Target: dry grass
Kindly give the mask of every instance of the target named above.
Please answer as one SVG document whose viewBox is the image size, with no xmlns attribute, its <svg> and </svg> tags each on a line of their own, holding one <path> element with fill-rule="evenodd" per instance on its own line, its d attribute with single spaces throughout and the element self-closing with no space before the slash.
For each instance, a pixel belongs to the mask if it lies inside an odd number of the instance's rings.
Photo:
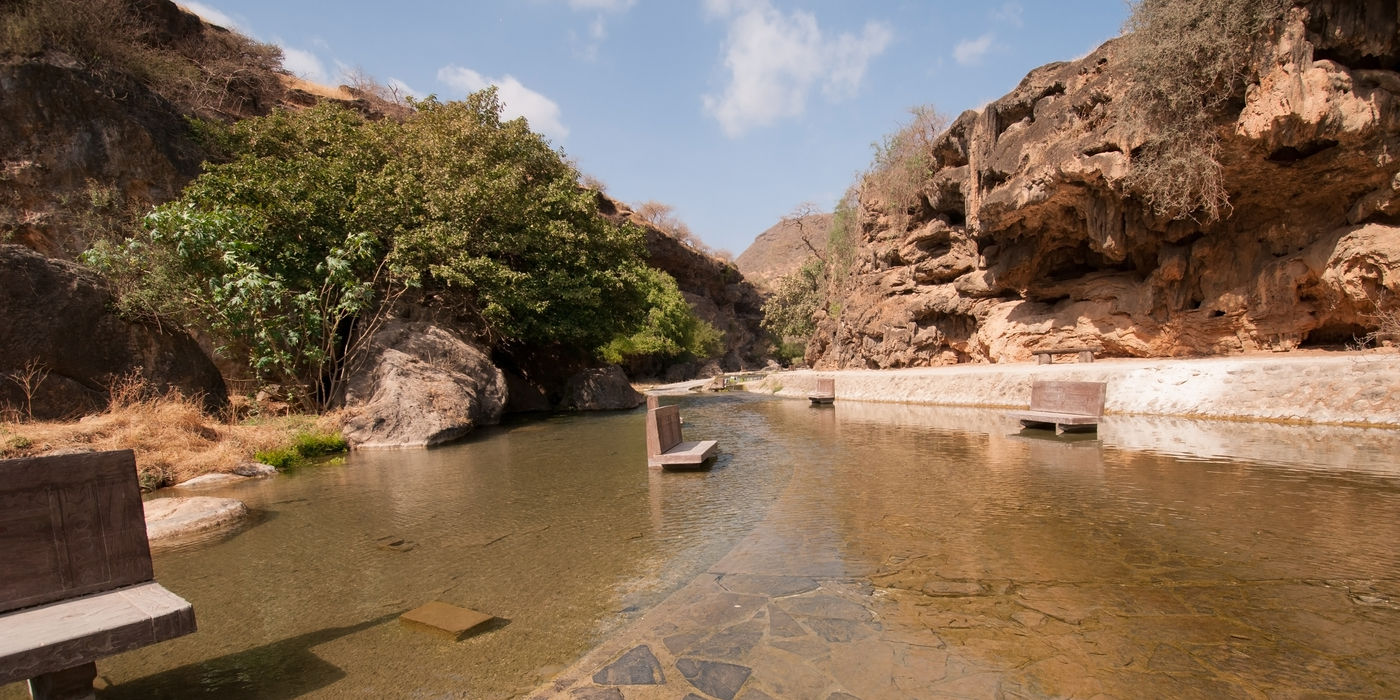
<svg viewBox="0 0 1400 700">
<path fill-rule="evenodd" d="M 314 82 L 290 75 L 280 75 L 279 79 L 285 88 L 291 90 L 301 90 L 310 94 L 326 98 L 349 101 L 354 100 L 354 95 L 342 86 L 334 87 Z"/>
<path fill-rule="evenodd" d="M 97 450 L 134 449 L 143 488 L 157 488 L 208 473 L 231 471 L 238 463 L 251 460 L 256 452 L 289 445 L 296 434 L 309 431 L 337 432 L 340 418 L 333 414 L 318 416 L 300 415 L 250 420 L 239 423 L 227 423 L 203 414 L 197 401 L 178 395 L 153 397 L 136 395 L 117 396 L 108 410 L 73 422 L 0 422 L 0 458 L 34 456 L 57 450 L 78 448 Z"/>
</svg>

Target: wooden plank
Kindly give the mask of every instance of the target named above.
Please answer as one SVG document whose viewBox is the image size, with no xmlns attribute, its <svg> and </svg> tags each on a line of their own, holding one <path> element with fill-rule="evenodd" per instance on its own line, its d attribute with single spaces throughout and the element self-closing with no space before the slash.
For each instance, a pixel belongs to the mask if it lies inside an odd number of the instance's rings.
<svg viewBox="0 0 1400 700">
<path fill-rule="evenodd" d="M 1097 416 L 1102 415 L 1106 394 L 1106 384 L 1101 382 L 1058 381 L 1035 381 L 1032 386 L 1030 410 Z"/>
<path fill-rule="evenodd" d="M 1084 352 L 1097 352 L 1101 350 L 1100 348 L 1080 347 L 1074 347 L 1070 348 L 1043 349 L 1033 350 L 1033 354 L 1040 355 L 1069 354 Z"/>
<path fill-rule="evenodd" d="M 0 613 L 152 580 L 153 575 L 133 452 L 122 451 L 10 460 L 0 460 L 0 552 L 4 552 L 6 564 L 0 571 Z"/>
<path fill-rule="evenodd" d="M 192 605 L 153 581 L 128 587 L 12 612 L 0 616 L 0 684 L 31 678 L 88 663 L 101 658 L 193 632 L 196 628 Z"/>
</svg>

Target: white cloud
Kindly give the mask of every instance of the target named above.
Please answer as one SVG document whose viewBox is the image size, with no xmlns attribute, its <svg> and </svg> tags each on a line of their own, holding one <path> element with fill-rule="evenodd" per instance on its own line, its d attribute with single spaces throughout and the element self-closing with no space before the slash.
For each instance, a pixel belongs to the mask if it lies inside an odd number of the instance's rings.
<svg viewBox="0 0 1400 700">
<path fill-rule="evenodd" d="M 965 39 L 957 43 L 953 51 L 954 58 L 959 65 L 977 65 L 992 47 L 995 36 L 991 33 L 987 33 L 975 39 Z"/>
<path fill-rule="evenodd" d="M 283 66 L 292 73 L 305 79 L 320 83 L 326 83 L 330 77 L 322 61 L 312 52 L 288 46 L 277 41 L 283 52 Z"/>
<path fill-rule="evenodd" d="M 502 78 L 488 78 L 473 70 L 455 65 L 450 65 L 439 69 L 437 76 L 439 81 L 464 93 L 474 92 L 492 85 L 496 86 L 502 105 L 502 115 L 508 118 L 525 117 L 533 129 L 557 140 L 564 140 L 570 131 L 563 123 L 559 106 L 547 97 L 526 87 L 512 76 L 507 75 Z"/>
<path fill-rule="evenodd" d="M 228 29 L 232 29 L 247 34 L 246 28 L 233 18 L 215 8 L 203 3 L 189 0 L 181 0 L 180 5 L 210 23 Z"/>
<path fill-rule="evenodd" d="M 1019 2 L 1012 1 L 1006 3 L 994 10 L 991 16 L 994 21 L 1003 22 L 1018 27 L 1023 27 L 1023 16 L 1024 8 Z"/>
<path fill-rule="evenodd" d="M 830 101 L 852 96 L 862 83 L 869 61 L 883 52 L 894 37 L 890 28 L 881 22 L 869 22 L 860 34 L 825 35 L 812 14 L 800 11 L 784 14 L 764 0 L 706 0 L 705 9 L 712 16 L 729 20 L 724 63 L 730 75 L 728 84 L 720 95 L 704 95 L 703 104 L 729 137 L 737 137 L 751 128 L 770 125 L 782 119 L 800 115 L 805 111 L 807 95 L 817 85 Z"/>
</svg>

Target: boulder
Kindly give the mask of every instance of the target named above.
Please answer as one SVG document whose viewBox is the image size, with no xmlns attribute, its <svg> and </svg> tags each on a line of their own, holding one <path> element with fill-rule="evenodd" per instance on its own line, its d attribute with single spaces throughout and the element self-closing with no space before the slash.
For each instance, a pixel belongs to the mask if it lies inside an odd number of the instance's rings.
<svg viewBox="0 0 1400 700">
<path fill-rule="evenodd" d="M 394 321 L 387 322 L 369 341 L 366 358 L 348 379 L 346 399 L 347 417 L 342 433 L 353 448 L 427 447 L 459 439 L 478 426 L 498 423 L 508 396 L 505 376 L 491 361 L 487 353 L 455 333 L 427 321 Z"/>
<path fill-rule="evenodd" d="M 267 477 L 274 476 L 277 472 L 276 468 L 270 465 L 249 461 L 240 463 L 233 469 L 232 473 L 242 477 Z"/>
<path fill-rule="evenodd" d="M 644 401 L 645 397 L 634 389 L 622 369 L 613 365 L 601 368 L 587 369 L 576 374 L 567 381 L 564 390 L 564 395 L 559 407 L 564 410 L 622 410 L 634 408 Z"/>
<path fill-rule="evenodd" d="M 186 497 L 182 498 L 158 498 L 144 502 L 145 518 L 148 539 L 153 543 L 214 531 L 237 524 L 249 514 L 245 504 L 236 499 L 207 497 Z"/>
<path fill-rule="evenodd" d="M 177 390 L 186 395 L 202 397 L 205 409 L 215 413 L 227 406 L 227 391 L 220 373 L 191 337 L 166 326 L 124 318 L 115 311 L 114 297 L 102 278 L 79 265 L 46 257 L 26 247 L 0 244 L 0 407 L 10 406 L 39 419 L 61 419 L 102 410 L 108 404 L 110 387 L 119 382 L 138 381 L 155 392 Z"/>
<path fill-rule="evenodd" d="M 246 481 L 248 477 L 235 474 L 221 473 L 209 473 L 192 478 L 174 485 L 174 488 L 198 489 L 225 486 L 235 483 Z"/>
</svg>

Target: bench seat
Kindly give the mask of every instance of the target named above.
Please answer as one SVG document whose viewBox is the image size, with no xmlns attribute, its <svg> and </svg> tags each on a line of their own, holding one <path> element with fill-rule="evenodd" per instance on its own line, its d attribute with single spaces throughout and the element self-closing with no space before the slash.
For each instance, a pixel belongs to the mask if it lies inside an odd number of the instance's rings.
<svg viewBox="0 0 1400 700">
<path fill-rule="evenodd" d="M 1096 429 L 1100 416 L 1046 411 L 1022 411 L 1007 413 L 1006 416 L 1019 420 L 1025 427 L 1038 427 L 1053 426 L 1057 432 L 1069 432 L 1086 431 Z"/>
<path fill-rule="evenodd" d="M 118 653 L 131 650 L 196 631 L 192 605 L 156 582 L 146 582 L 100 593 L 9 612 L 0 616 L 0 685 L 78 666 Z"/>
<path fill-rule="evenodd" d="M 698 466 L 715 456 L 717 449 L 717 441 L 712 440 L 693 442 L 682 442 L 661 454 L 648 456 L 648 466 L 654 468 L 673 468 L 689 466 Z"/>
</svg>

